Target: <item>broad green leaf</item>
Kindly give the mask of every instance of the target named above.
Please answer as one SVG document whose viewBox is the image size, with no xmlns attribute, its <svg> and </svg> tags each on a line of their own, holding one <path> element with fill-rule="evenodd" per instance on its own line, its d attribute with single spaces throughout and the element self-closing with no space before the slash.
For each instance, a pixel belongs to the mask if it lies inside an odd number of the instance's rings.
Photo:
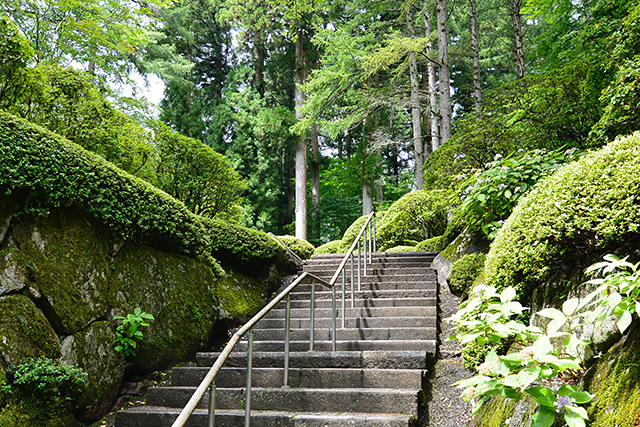
<svg viewBox="0 0 640 427">
<path fill-rule="evenodd" d="M 564 418 L 568 426 L 569 427 L 585 427 L 585 420 L 579 415 L 575 413 L 570 411 L 566 411 L 564 415 Z"/>
<path fill-rule="evenodd" d="M 584 419 L 588 419 L 588 415 L 586 409 L 582 407 L 578 406 L 567 406 L 566 409 L 567 412 L 571 412 L 576 414 L 582 418 Z"/>
<path fill-rule="evenodd" d="M 539 386 L 533 386 L 525 391 L 532 396 L 536 402 L 543 406 L 547 406 L 553 408 L 554 408 L 555 397 L 555 393 L 550 389 L 545 387 Z"/>
<path fill-rule="evenodd" d="M 501 292 L 500 297 L 501 302 L 504 303 L 511 301 L 516 296 L 516 292 L 514 288 L 512 287 L 507 287 Z"/>
<path fill-rule="evenodd" d="M 531 427 L 550 427 L 553 423 L 555 419 L 555 409 L 545 406 L 540 406 L 538 412 L 534 416 L 532 422 Z"/>
<path fill-rule="evenodd" d="M 615 292 L 613 292 L 608 296 L 607 300 L 607 304 L 611 307 L 616 307 L 621 302 L 622 298 L 622 297 L 619 293 Z"/>
<path fill-rule="evenodd" d="M 534 349 L 534 355 L 538 358 L 547 355 L 553 351 L 553 347 L 550 342 L 549 338 L 545 336 L 542 336 L 536 340 L 533 345 Z"/>
<path fill-rule="evenodd" d="M 565 319 L 565 315 L 560 311 L 554 308 L 546 308 L 535 313 L 543 317 L 554 319 L 559 318 Z"/>
<path fill-rule="evenodd" d="M 630 325 L 632 321 L 632 317 L 631 313 L 627 310 L 625 310 L 620 317 L 617 322 L 618 329 L 619 329 L 621 333 L 624 333 L 626 330 Z"/>
<path fill-rule="evenodd" d="M 573 315 L 576 311 L 579 305 L 580 301 L 578 298 L 567 299 L 563 304 L 562 309 L 563 313 L 567 316 L 569 316 Z"/>
<path fill-rule="evenodd" d="M 589 393 L 584 391 L 577 391 L 579 392 L 570 393 L 569 396 L 574 399 L 576 404 L 583 404 L 588 402 L 592 400 L 593 396 Z"/>
<path fill-rule="evenodd" d="M 463 388 L 472 387 L 484 382 L 486 382 L 492 380 L 492 378 L 487 376 L 482 376 L 478 375 L 464 380 L 459 381 L 453 384 L 455 385 L 459 388 Z"/>
</svg>

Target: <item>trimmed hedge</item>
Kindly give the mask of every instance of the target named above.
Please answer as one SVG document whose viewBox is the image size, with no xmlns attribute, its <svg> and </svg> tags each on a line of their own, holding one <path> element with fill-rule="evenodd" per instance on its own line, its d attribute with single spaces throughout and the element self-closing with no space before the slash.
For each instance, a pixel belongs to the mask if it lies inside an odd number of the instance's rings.
<svg viewBox="0 0 640 427">
<path fill-rule="evenodd" d="M 297 238 L 293 236 L 287 235 L 282 236 L 278 236 L 291 250 L 303 260 L 310 259 L 312 255 L 314 255 L 316 251 L 313 245 L 305 240 Z"/>
<path fill-rule="evenodd" d="M 26 213 L 46 214 L 52 209 L 63 206 L 74 207 L 91 214 L 102 221 L 125 239 L 138 241 L 163 250 L 192 255 L 211 264 L 217 274 L 223 274 L 222 270 L 213 256 L 234 266 L 247 266 L 256 262 L 275 261 L 284 250 L 278 242 L 261 232 L 218 220 L 200 217 L 188 210 L 184 204 L 148 183 L 121 170 L 101 157 L 61 137 L 27 121 L 0 111 L 0 188 L 7 193 L 25 191 L 28 195 L 24 205 Z"/>
<path fill-rule="evenodd" d="M 508 219 L 492 244 L 486 261 L 485 272 L 486 284 L 500 287 L 515 286 L 523 296 L 530 296 L 534 288 L 543 283 L 555 283 L 554 289 L 560 289 L 562 284 L 568 285 L 567 280 L 577 274 L 607 253 L 627 254 L 640 248 L 640 132 L 611 143 L 605 147 L 561 168 L 557 172 L 538 183 L 527 196 L 522 199 Z"/>
<path fill-rule="evenodd" d="M 419 252 L 422 251 L 428 251 L 426 252 L 432 251 L 439 252 L 445 249 L 448 243 L 447 237 L 443 235 L 444 236 L 439 236 L 433 237 L 427 240 L 420 242 L 416 245 L 414 250 Z"/>
<path fill-rule="evenodd" d="M 412 252 L 416 251 L 415 247 L 413 246 L 400 245 L 389 249 L 385 252 L 393 253 L 408 252 Z"/>
<path fill-rule="evenodd" d="M 468 294 L 478 276 L 483 271 L 486 256 L 480 253 L 478 254 L 469 254 L 464 256 L 455 262 L 451 268 L 450 281 L 449 285 L 452 293 L 459 296 Z"/>
<path fill-rule="evenodd" d="M 329 254 L 342 253 L 343 251 L 341 250 L 343 242 L 342 240 L 335 240 L 324 244 L 316 248 L 315 253 L 318 254 Z"/>
</svg>

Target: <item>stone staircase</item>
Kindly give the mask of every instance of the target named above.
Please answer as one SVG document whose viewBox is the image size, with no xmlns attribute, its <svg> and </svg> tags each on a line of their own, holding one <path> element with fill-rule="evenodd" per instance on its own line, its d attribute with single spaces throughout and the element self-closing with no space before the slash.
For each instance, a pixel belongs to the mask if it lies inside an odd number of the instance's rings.
<svg viewBox="0 0 640 427">
<path fill-rule="evenodd" d="M 283 387 L 283 364 L 285 309 L 284 302 L 254 327 L 254 352 L 251 403 L 251 425 L 268 427 L 411 426 L 419 416 L 422 391 L 426 372 L 435 358 L 437 347 L 437 289 L 436 272 L 430 267 L 435 253 L 376 253 L 367 268 L 367 276 L 362 276 L 361 290 L 357 291 L 357 265 L 355 274 L 354 307 L 351 308 L 350 268 L 347 263 L 346 321 L 343 329 L 341 306 L 342 285 L 338 279 L 336 351 L 332 351 L 331 291 L 316 284 L 315 351 L 309 351 L 309 329 L 310 285 L 300 285 L 291 295 L 290 371 L 288 387 Z M 119 411 L 116 417 L 116 427 L 170 426 L 217 357 L 218 353 L 197 353 L 198 367 L 174 368 L 169 386 L 149 388 L 146 405 Z M 217 378 L 215 426 L 244 426 L 243 404 L 246 381 L 247 342 L 239 342 Z M 343 255 L 320 255 L 306 261 L 304 269 L 328 281 L 340 263 Z M 186 425 L 191 426 L 207 426 L 207 395 Z"/>
</svg>

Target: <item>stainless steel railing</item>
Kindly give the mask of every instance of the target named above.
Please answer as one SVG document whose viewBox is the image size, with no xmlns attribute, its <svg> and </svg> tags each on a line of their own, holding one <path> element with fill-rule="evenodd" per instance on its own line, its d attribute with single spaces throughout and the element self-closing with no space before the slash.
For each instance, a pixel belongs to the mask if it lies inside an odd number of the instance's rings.
<svg viewBox="0 0 640 427">
<path fill-rule="evenodd" d="M 364 275 L 367 276 L 367 246 L 369 250 L 369 263 L 373 262 L 372 254 L 376 249 L 375 213 L 371 213 L 329 282 L 322 279 L 308 272 L 304 272 L 244 325 L 233 335 L 188 402 L 172 425 L 172 427 L 183 427 L 207 391 L 209 391 L 208 418 L 208 426 L 213 427 L 215 416 L 215 379 L 226 361 L 240 339 L 248 334 L 246 389 L 244 400 L 245 418 L 245 427 L 249 427 L 250 422 L 251 391 L 253 356 L 253 327 L 263 318 L 278 304 L 286 298 L 285 340 L 283 386 L 288 386 L 289 372 L 289 362 L 291 301 L 290 294 L 297 286 L 307 279 L 311 279 L 310 304 L 310 351 L 314 350 L 315 310 L 315 287 L 316 283 L 330 288 L 332 292 L 332 350 L 336 351 L 336 289 L 335 285 L 338 279 L 342 274 L 342 297 L 341 301 L 342 327 L 344 329 L 346 320 L 345 313 L 345 293 L 346 287 L 345 268 L 349 259 L 351 263 L 351 307 L 354 308 L 354 252 L 357 246 L 358 252 L 358 277 L 357 287 L 361 291 L 361 259 L 364 266 Z"/>
</svg>

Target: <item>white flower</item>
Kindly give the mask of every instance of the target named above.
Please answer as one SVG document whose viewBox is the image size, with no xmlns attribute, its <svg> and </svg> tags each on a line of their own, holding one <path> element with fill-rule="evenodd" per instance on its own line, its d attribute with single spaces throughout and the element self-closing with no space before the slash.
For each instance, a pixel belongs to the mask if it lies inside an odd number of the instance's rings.
<svg viewBox="0 0 640 427">
<path fill-rule="evenodd" d="M 481 375 L 490 375 L 495 371 L 498 366 L 498 360 L 494 360 L 490 361 L 486 361 L 479 366 L 478 369 L 478 373 Z"/>
<path fill-rule="evenodd" d="M 498 160 L 502 159 L 503 156 L 502 155 L 498 153 L 498 155 L 497 153 L 494 157 L 494 161 L 498 161 Z"/>
</svg>

